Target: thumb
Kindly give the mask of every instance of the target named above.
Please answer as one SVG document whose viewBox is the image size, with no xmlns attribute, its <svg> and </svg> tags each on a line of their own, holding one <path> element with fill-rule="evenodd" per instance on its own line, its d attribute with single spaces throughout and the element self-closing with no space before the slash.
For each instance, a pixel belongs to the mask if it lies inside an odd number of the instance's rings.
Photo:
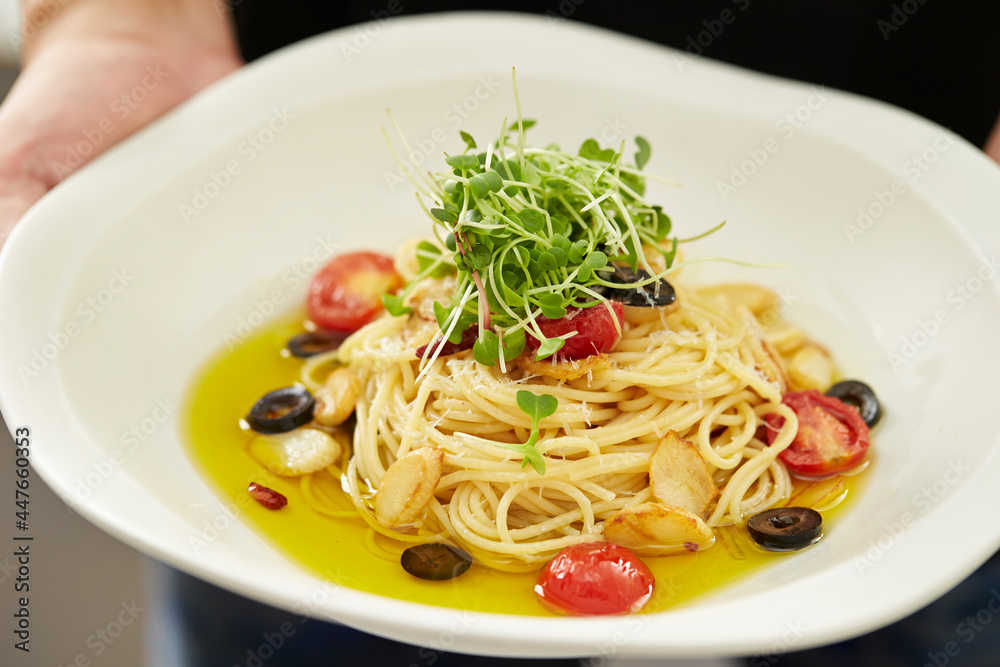
<svg viewBox="0 0 1000 667">
<path fill-rule="evenodd" d="M 998 124 L 984 150 L 993 160 L 1000 164 L 1000 124 Z"/>
<path fill-rule="evenodd" d="M 0 180 L 0 247 L 3 246 L 16 224 L 32 205 L 40 199 L 48 190 L 48 186 L 39 180 L 28 177 L 7 181 Z"/>
<path fill-rule="evenodd" d="M 1000 117 L 999 115 L 996 124 L 995 124 L 983 150 L 995 161 L 1000 165 Z"/>
</svg>

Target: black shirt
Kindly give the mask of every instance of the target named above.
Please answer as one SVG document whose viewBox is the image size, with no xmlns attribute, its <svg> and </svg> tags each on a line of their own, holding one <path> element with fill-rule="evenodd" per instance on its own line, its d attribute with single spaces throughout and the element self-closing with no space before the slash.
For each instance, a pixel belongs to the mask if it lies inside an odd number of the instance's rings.
<svg viewBox="0 0 1000 667">
<path fill-rule="evenodd" d="M 242 52 L 249 61 L 282 46 L 331 29 L 384 17 L 448 10 L 505 10 L 547 14 L 594 24 L 760 71 L 855 92 L 905 107 L 955 131 L 977 145 L 983 145 L 1000 112 L 1000 3 L 993 1 L 945 0 L 690 0 L 650 2 L 627 0 L 560 0 L 458 3 L 435 0 L 231 0 Z"/>
</svg>

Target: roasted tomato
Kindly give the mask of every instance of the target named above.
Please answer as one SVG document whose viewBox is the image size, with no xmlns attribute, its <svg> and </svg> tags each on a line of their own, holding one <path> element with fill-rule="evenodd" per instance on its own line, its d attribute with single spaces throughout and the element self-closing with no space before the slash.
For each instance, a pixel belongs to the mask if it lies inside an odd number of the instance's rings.
<svg viewBox="0 0 1000 667">
<path fill-rule="evenodd" d="M 307 300 L 310 319 L 323 329 L 341 332 L 353 332 L 374 319 L 383 310 L 381 295 L 394 292 L 402 286 L 403 281 L 395 271 L 393 261 L 390 257 L 372 252 L 354 252 L 336 257 L 317 274 L 311 283 Z"/>
<path fill-rule="evenodd" d="M 458 343 L 445 342 L 442 346 L 440 338 L 435 338 L 432 342 L 417 348 L 416 352 L 416 356 L 423 357 L 429 347 L 440 356 L 452 355 L 465 350 L 472 349 L 478 337 L 479 332 L 478 325 L 472 325 L 463 333 L 461 341 Z"/>
<path fill-rule="evenodd" d="M 541 603 L 552 611 L 573 616 L 625 614 L 637 612 L 651 597 L 654 586 L 654 577 L 646 565 L 628 548 L 605 542 L 594 542 L 575 545 L 564 549 L 541 570 L 534 590 Z"/>
<path fill-rule="evenodd" d="M 548 338 L 558 337 L 571 332 L 578 332 L 573 336 L 568 338 L 563 346 L 554 356 L 554 360 L 559 361 L 585 358 L 591 355 L 610 352 L 618 342 L 621 336 L 621 329 L 624 324 L 624 307 L 620 302 L 608 301 L 617 320 L 617 325 L 605 304 L 599 304 L 583 309 L 571 309 L 566 316 L 555 320 L 540 316 L 537 321 L 542 333 Z M 540 342 L 532 336 L 527 337 L 528 348 L 533 352 L 538 349 Z"/>
<path fill-rule="evenodd" d="M 798 431 L 791 445 L 778 455 L 791 471 L 805 476 L 816 477 L 847 471 L 860 463 L 870 446 L 869 429 L 855 407 L 846 404 L 838 399 L 821 394 L 815 390 L 785 393 L 782 402 L 795 412 L 799 421 Z M 769 414 L 765 418 L 768 427 L 768 441 L 772 444 L 785 419 L 779 415 Z"/>
</svg>

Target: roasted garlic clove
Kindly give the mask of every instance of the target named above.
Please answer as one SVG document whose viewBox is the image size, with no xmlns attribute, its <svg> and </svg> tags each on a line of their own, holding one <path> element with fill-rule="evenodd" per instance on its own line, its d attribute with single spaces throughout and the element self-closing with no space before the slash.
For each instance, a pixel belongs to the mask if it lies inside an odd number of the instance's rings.
<svg viewBox="0 0 1000 667">
<path fill-rule="evenodd" d="M 702 518 L 708 517 L 710 503 L 718 496 L 719 492 L 706 463 L 695 445 L 689 441 L 681 439 L 675 431 L 669 431 L 658 443 L 656 448 L 650 458 L 650 483 L 653 497 L 662 504 L 680 508 Z"/>
<path fill-rule="evenodd" d="M 317 423 L 327 426 L 338 426 L 344 423 L 354 411 L 362 389 L 361 383 L 353 371 L 347 368 L 337 368 L 329 374 L 322 388 L 318 390 L 315 396 L 316 405 L 313 417 Z"/>
<path fill-rule="evenodd" d="M 828 353 L 821 347 L 808 343 L 795 353 L 790 360 L 788 372 L 792 389 L 797 390 L 804 390 L 813 389 L 823 392 L 827 391 L 833 383 L 834 369 L 833 363 Z"/>
<path fill-rule="evenodd" d="M 622 508 L 604 522 L 604 536 L 608 542 L 627 547 L 641 554 L 653 554 L 668 555 L 674 553 L 694 552 L 710 547 L 714 542 L 714 534 L 701 518 L 681 508 L 654 503 L 645 503 Z"/>
<path fill-rule="evenodd" d="M 334 438 L 322 431 L 311 428 L 299 428 L 292 431 L 274 435 L 259 435 L 249 444 L 249 454 L 267 469 L 275 474 L 283 476 L 296 476 L 318 471 L 335 463 L 342 456 L 343 448 Z"/>
<path fill-rule="evenodd" d="M 375 513 L 377 518 L 386 525 L 396 527 L 413 523 L 433 496 L 442 473 L 443 465 L 443 449 L 428 446 L 414 450 L 396 461 L 388 468 L 375 495 Z"/>
<path fill-rule="evenodd" d="M 789 385 L 789 379 L 785 370 L 783 361 L 779 353 L 764 337 L 762 329 L 756 317 L 747 310 L 743 310 L 743 316 L 744 328 L 756 367 L 770 383 L 777 387 L 778 393 L 782 395 L 788 391 Z"/>
</svg>

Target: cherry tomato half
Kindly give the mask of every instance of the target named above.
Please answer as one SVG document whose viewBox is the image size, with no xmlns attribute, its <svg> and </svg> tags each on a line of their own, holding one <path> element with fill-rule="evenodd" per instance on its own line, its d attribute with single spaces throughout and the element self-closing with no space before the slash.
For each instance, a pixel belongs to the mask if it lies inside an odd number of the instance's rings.
<svg viewBox="0 0 1000 667">
<path fill-rule="evenodd" d="M 394 292 L 402 286 L 403 281 L 395 271 L 392 258 L 374 252 L 353 252 L 335 257 L 314 277 L 310 287 L 307 302 L 310 319 L 323 329 L 342 332 L 353 332 L 374 319 L 383 309 L 381 298 L 383 294 Z"/>
<path fill-rule="evenodd" d="M 606 305 L 599 304 L 583 309 L 570 309 L 566 316 L 554 320 L 542 316 L 537 318 L 539 328 L 546 338 L 552 338 L 576 331 L 576 335 L 566 339 L 564 346 L 554 355 L 555 361 L 580 359 L 596 354 L 610 352 L 618 342 L 621 336 L 620 330 L 624 324 L 624 307 L 620 302 L 608 301 L 618 322 L 617 326 Z M 534 352 L 541 343 L 532 336 L 528 336 L 528 347 Z"/>
<path fill-rule="evenodd" d="M 591 615 L 607 615 L 635 613 L 651 598 L 654 586 L 654 577 L 646 565 L 632 552 L 624 547 L 602 541 L 575 545 L 565 548 L 541 570 L 534 590 L 541 603 L 551 611 L 574 616 Z"/>
<path fill-rule="evenodd" d="M 817 477 L 847 471 L 860 463 L 870 446 L 869 429 L 855 407 L 846 404 L 838 399 L 824 395 L 815 390 L 785 393 L 782 402 L 796 413 L 799 422 L 798 431 L 791 445 L 778 455 L 789 469 L 804 476 Z M 776 414 L 768 414 L 765 418 L 768 428 L 769 444 L 773 442 L 786 419 Z"/>
</svg>

